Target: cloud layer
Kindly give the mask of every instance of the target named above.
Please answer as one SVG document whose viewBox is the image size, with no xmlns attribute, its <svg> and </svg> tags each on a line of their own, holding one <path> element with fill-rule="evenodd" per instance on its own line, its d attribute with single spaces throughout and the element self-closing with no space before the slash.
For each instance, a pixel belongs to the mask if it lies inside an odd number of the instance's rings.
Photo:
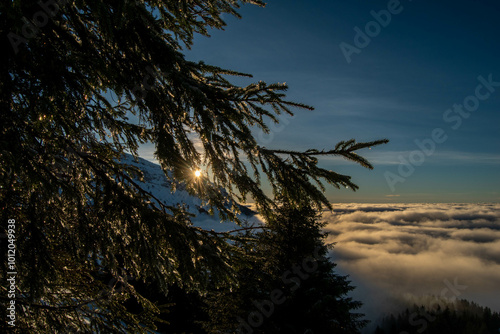
<svg viewBox="0 0 500 334">
<path fill-rule="evenodd" d="M 350 275 L 353 284 L 357 286 L 355 297 L 365 303 L 363 311 L 372 317 L 382 310 L 388 311 L 401 300 L 409 296 L 442 295 L 444 290 L 447 294 L 447 298 L 465 298 L 500 312 L 500 204 L 339 204 L 333 212 L 324 212 L 323 219 L 328 222 L 326 229 L 330 234 L 328 241 L 337 243 L 331 254 L 341 273 Z M 453 289 L 453 284 L 462 287 Z"/>
</svg>

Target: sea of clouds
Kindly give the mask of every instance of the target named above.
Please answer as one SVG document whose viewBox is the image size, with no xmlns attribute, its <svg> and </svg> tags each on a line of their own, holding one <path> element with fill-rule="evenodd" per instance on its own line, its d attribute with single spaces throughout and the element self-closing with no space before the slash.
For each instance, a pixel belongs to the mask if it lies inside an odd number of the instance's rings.
<svg viewBox="0 0 500 334">
<path fill-rule="evenodd" d="M 361 311 L 374 321 L 382 313 L 397 310 L 409 300 L 413 301 L 424 296 L 438 296 L 450 299 L 466 299 L 500 312 L 500 204 L 339 204 L 334 206 L 334 212 L 324 211 L 322 219 L 328 223 L 325 228 L 329 235 L 327 241 L 336 245 L 330 254 L 337 264 L 337 271 L 342 274 L 349 274 L 351 281 L 356 287 L 352 297 L 365 303 Z"/>
</svg>

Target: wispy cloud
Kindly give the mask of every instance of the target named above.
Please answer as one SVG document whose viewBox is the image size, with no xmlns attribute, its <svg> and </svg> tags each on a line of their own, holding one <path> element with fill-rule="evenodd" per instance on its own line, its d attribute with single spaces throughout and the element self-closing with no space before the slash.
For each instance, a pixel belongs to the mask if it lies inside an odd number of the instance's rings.
<svg viewBox="0 0 500 334">
<path fill-rule="evenodd" d="M 479 164 L 483 165 L 500 164 L 500 154 L 482 153 L 459 151 L 445 151 L 435 150 L 437 151 L 426 159 L 425 164 L 436 164 L 443 165 L 452 164 L 475 165 Z M 385 151 L 380 148 L 373 152 L 366 152 L 364 155 L 367 159 L 375 165 L 397 165 L 401 164 L 399 157 L 408 158 L 413 150 Z M 419 150 L 416 146 L 414 150 Z"/>
<path fill-rule="evenodd" d="M 326 102 L 336 116 L 346 115 L 351 116 L 360 116 L 379 119 L 385 115 L 389 119 L 394 119 L 394 111 L 400 114 L 413 113 L 431 113 L 436 111 L 425 107 L 421 105 L 414 105 L 401 102 L 393 98 L 367 97 L 357 96 L 351 91 L 345 94 L 351 95 L 331 99 Z M 381 112 L 374 113 L 374 110 Z"/>
</svg>

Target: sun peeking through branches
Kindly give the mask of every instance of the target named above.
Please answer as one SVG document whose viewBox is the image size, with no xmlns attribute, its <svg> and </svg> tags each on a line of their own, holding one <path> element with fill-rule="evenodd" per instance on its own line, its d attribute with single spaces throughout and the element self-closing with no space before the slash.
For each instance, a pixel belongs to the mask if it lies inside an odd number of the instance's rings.
<svg viewBox="0 0 500 334">
<path fill-rule="evenodd" d="M 192 171 L 191 177 L 189 181 L 196 194 L 197 194 L 201 197 L 205 197 L 206 195 L 206 182 L 208 181 L 203 172 L 200 168 L 194 168 Z"/>
</svg>

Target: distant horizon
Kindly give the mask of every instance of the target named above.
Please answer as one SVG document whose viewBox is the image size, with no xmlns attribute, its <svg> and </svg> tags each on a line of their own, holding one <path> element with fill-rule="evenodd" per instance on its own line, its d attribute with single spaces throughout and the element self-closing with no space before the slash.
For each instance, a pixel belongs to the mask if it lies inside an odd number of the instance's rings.
<svg viewBox="0 0 500 334">
<path fill-rule="evenodd" d="M 315 107 L 314 111 L 294 110 L 295 117 L 282 117 L 279 125 L 270 124 L 271 133 L 267 134 L 257 130 L 255 136 L 260 145 L 272 148 L 306 150 L 311 148 L 329 149 L 342 140 L 366 141 L 387 138 L 390 143 L 358 152 L 374 165 L 374 170 L 367 170 L 353 163 L 336 159 L 319 159 L 322 167 L 350 176 L 361 189 L 351 194 L 327 186 L 327 197 L 332 201 L 379 201 L 389 195 L 398 195 L 401 202 L 500 202 L 500 47 L 496 34 L 500 29 L 500 3 L 491 0 L 460 2 L 445 0 L 434 3 L 404 0 L 398 1 L 294 1 L 274 0 L 264 8 L 244 4 L 240 11 L 242 20 L 228 16 L 224 31 L 212 30 L 210 38 L 197 35 L 192 50 L 186 53 L 188 59 L 252 74 L 253 79 L 229 78 L 243 85 L 261 80 L 268 82 L 286 82 L 289 86 L 288 99 Z"/>
<path fill-rule="evenodd" d="M 336 273 L 349 276 L 352 285 L 356 287 L 349 296 L 360 301 L 364 304 L 359 311 L 376 326 L 378 317 L 385 313 L 400 312 L 404 302 L 420 296 L 440 296 L 464 299 L 500 313 L 500 293 L 495 285 L 500 278 L 500 257 L 498 251 L 500 244 L 500 203 L 492 202 L 471 203 L 465 202 L 399 203 L 387 202 L 332 202 L 333 210 L 322 209 L 319 221 L 326 223 L 322 230 L 327 232 L 326 244 L 335 244 L 328 254 L 336 265 Z M 194 209 L 194 198 L 168 196 L 168 187 L 164 187 L 162 169 L 148 164 L 155 163 L 144 159 L 149 162 L 136 164 L 147 172 L 146 186 L 152 190 L 158 198 L 181 199 L 186 201 L 196 215 L 193 219 L 193 224 L 204 229 L 221 231 L 239 229 L 234 222 L 221 222 L 219 218 Z M 259 212 L 243 217 L 252 224 L 260 224 L 263 220 Z M 246 205 L 255 211 L 255 203 L 239 203 Z M 369 326 L 363 333 L 372 333 Z"/>
<path fill-rule="evenodd" d="M 327 198 L 332 204 L 337 203 L 348 203 L 371 204 L 369 203 L 378 204 L 392 204 L 390 203 L 398 204 L 425 203 L 429 204 L 436 203 L 454 203 L 461 204 L 459 203 L 469 204 L 492 203 L 500 203 L 500 196 L 496 201 L 492 200 L 488 201 L 482 200 L 457 201 L 447 200 L 435 200 L 431 201 L 419 200 L 401 200 L 408 194 L 396 195 L 391 194 L 383 196 L 384 200 L 373 198 L 375 197 L 370 197 L 370 199 L 360 199 L 359 194 L 363 192 L 363 183 L 357 182 L 360 189 L 354 192 L 351 190 L 341 189 L 337 189 L 326 184 L 327 192 Z M 158 160 L 154 157 L 152 148 L 143 146 L 139 151 L 139 157 L 152 163 L 159 164 Z M 253 202 L 251 201 L 239 204 L 253 204 Z M 265 190 L 269 190 L 269 186 L 264 185 Z M 343 199 L 338 197 L 348 197 Z"/>
<path fill-rule="evenodd" d="M 384 198 L 399 198 L 398 202 L 500 202 L 500 44 L 495 43 L 500 26 L 500 3 L 493 1 L 458 2 L 446 0 L 431 4 L 419 1 L 345 2 L 341 0 L 297 2 L 274 0 L 264 8 L 244 4 L 239 11 L 243 19 L 227 16 L 225 30 L 210 30 L 211 37 L 196 35 L 191 50 L 186 50 L 187 59 L 253 75 L 253 78 L 228 77 L 232 81 L 243 86 L 261 80 L 268 83 L 287 82 L 287 99 L 315 107 L 313 111 L 293 109 L 295 116 L 279 116 L 280 124 L 269 122 L 270 134 L 255 128 L 254 137 L 260 145 L 271 148 L 302 150 L 332 148 L 337 142 L 353 138 L 360 142 L 388 138 L 390 143 L 358 152 L 374 165 L 374 170 L 368 170 L 351 162 L 332 158 L 320 159 L 320 167 L 350 176 L 360 188 L 356 193 L 341 192 L 327 186 L 327 196 L 331 201 L 364 202 L 379 202 Z M 153 146 L 142 145 L 142 154 L 153 156 Z"/>
</svg>

